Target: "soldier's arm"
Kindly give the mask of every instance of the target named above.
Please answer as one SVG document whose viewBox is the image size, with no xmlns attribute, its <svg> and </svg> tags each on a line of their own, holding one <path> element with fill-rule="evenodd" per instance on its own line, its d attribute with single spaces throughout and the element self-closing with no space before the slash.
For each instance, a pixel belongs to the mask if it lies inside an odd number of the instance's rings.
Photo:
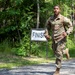
<svg viewBox="0 0 75 75">
<path fill-rule="evenodd" d="M 44 34 L 47 39 L 50 39 L 49 33 L 48 30 L 49 30 L 51 26 L 50 22 L 50 18 L 46 21 L 45 28 L 45 34 Z"/>
<path fill-rule="evenodd" d="M 47 29 L 45 30 L 45 34 L 44 34 L 46 38 L 46 39 L 50 39 L 50 36 Z"/>
<path fill-rule="evenodd" d="M 71 20 L 65 17 L 64 18 L 65 29 L 67 26 L 66 33 L 69 35 L 73 30 L 73 26 L 71 21 L 69 21 Z"/>
</svg>

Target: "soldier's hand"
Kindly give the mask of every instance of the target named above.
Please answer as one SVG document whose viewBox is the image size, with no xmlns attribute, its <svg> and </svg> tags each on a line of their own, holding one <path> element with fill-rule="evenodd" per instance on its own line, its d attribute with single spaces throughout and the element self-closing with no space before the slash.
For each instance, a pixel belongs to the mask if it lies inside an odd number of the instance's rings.
<svg viewBox="0 0 75 75">
<path fill-rule="evenodd" d="M 64 37 L 68 36 L 67 35 L 66 31 L 65 33 L 64 31 L 62 35 L 64 36 L 62 37 Z"/>
<path fill-rule="evenodd" d="M 50 36 L 46 34 L 43 35 L 45 36 L 47 40 L 50 39 Z"/>
<path fill-rule="evenodd" d="M 65 32 L 63 32 L 60 37 L 62 39 L 67 36 L 67 33 Z"/>
</svg>

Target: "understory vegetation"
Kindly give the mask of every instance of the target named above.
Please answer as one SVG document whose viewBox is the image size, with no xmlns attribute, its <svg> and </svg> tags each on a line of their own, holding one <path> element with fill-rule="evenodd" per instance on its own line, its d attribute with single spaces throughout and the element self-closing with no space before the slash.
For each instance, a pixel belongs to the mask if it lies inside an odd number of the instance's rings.
<svg viewBox="0 0 75 75">
<path fill-rule="evenodd" d="M 36 20 L 37 14 L 37 1 L 35 0 L 0 0 L 0 52 L 6 54 L 10 54 L 20 56 L 31 56 L 46 57 L 46 56 L 50 57 L 54 57 L 54 56 L 51 46 L 52 41 L 50 40 L 47 42 L 31 42 L 30 44 L 30 36 L 31 30 L 32 28 L 36 28 L 37 18 Z M 60 6 L 62 10 L 61 9 L 61 14 L 64 14 L 62 15 L 69 17 L 72 21 L 72 17 L 71 17 L 73 12 L 75 12 L 72 9 L 72 4 L 74 4 L 75 6 L 75 2 L 73 2 L 70 0 L 41 0 L 39 1 L 40 7 L 40 23 L 39 28 L 43 28 L 45 27 L 45 23 L 48 17 L 52 15 L 53 15 L 53 6 L 56 5 L 60 5 Z M 75 39 L 74 37 L 75 33 L 74 33 L 75 31 L 73 31 L 73 33 L 69 36 L 67 38 L 67 46 L 70 50 L 70 53 L 71 57 L 75 57 Z M 31 48 L 30 46 L 31 44 Z"/>
</svg>

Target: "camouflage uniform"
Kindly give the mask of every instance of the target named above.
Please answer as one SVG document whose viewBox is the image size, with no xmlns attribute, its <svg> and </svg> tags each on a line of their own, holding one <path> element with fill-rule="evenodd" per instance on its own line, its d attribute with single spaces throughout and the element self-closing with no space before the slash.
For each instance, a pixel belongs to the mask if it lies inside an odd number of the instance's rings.
<svg viewBox="0 0 75 75">
<path fill-rule="evenodd" d="M 67 32 L 65 33 L 70 34 L 72 32 L 73 28 L 71 21 L 67 18 L 63 16 L 60 14 L 56 17 L 58 18 L 54 18 L 54 16 L 50 17 L 47 21 L 46 24 L 46 33 L 48 36 L 48 31 L 51 30 L 52 32 L 52 42 L 53 40 L 52 48 L 56 57 L 56 64 L 57 68 L 60 68 L 61 67 L 61 63 L 64 52 L 65 47 L 66 43 L 66 37 L 63 38 L 61 37 L 63 32 Z M 49 28 L 50 28 L 50 29 L 49 30 Z"/>
</svg>

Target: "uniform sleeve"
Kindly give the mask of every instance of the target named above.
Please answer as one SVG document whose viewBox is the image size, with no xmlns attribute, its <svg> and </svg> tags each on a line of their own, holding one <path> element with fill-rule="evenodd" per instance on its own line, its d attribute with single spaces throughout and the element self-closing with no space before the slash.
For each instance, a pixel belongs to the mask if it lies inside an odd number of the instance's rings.
<svg viewBox="0 0 75 75">
<path fill-rule="evenodd" d="M 48 32 L 51 28 L 50 18 L 46 21 L 45 28 L 45 34 L 48 35 L 49 33 Z"/>
<path fill-rule="evenodd" d="M 70 34 L 73 30 L 73 26 L 71 21 L 69 20 L 71 19 L 69 19 L 65 17 L 64 16 L 64 20 L 65 28 L 67 28 L 66 31 L 67 34 Z"/>
</svg>

